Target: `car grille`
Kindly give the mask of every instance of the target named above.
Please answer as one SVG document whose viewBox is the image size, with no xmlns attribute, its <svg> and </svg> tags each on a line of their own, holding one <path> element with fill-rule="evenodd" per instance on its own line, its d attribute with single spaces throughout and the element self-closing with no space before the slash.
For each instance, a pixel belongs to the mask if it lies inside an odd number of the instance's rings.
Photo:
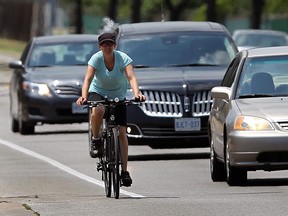
<svg viewBox="0 0 288 216">
<path fill-rule="evenodd" d="M 278 124 L 283 128 L 281 129 L 288 130 L 288 122 L 287 121 L 285 122 L 278 122 Z"/>
<path fill-rule="evenodd" d="M 54 86 L 54 90 L 57 94 L 62 95 L 73 95 L 80 96 L 81 94 L 81 89 L 80 87 L 72 86 L 60 86 L 56 85 L 58 86 Z"/>
<path fill-rule="evenodd" d="M 207 116 L 209 115 L 213 100 L 211 96 L 211 92 L 209 91 L 202 91 L 195 94 L 194 93 L 192 104 L 193 104 L 192 109 L 192 115 L 196 117 L 203 116 Z"/>
<path fill-rule="evenodd" d="M 147 91 L 142 89 L 141 94 L 145 95 L 146 99 L 145 103 L 142 103 L 141 108 L 147 116 L 166 117 L 183 117 L 183 108 L 180 96 L 177 93 L 158 91 Z M 209 90 L 196 93 L 193 97 L 192 102 L 192 115 L 198 117 L 210 115 L 209 114 L 211 107 L 213 101 Z"/>
</svg>

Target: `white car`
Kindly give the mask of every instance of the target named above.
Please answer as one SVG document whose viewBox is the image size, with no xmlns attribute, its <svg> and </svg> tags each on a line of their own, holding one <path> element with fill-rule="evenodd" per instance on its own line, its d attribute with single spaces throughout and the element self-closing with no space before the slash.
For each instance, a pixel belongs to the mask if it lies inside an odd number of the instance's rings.
<svg viewBox="0 0 288 216">
<path fill-rule="evenodd" d="M 288 169 L 288 114 L 287 110 L 288 104 L 288 46 L 283 46 L 279 47 L 259 48 L 244 50 L 238 53 L 228 68 L 220 86 L 212 87 L 211 94 L 213 98 L 213 102 L 208 121 L 208 127 L 211 153 L 210 158 L 211 177 L 213 181 L 226 181 L 230 185 L 239 185 L 244 184 L 247 180 L 247 171 L 266 170 L 264 171 L 283 170 Z"/>
</svg>

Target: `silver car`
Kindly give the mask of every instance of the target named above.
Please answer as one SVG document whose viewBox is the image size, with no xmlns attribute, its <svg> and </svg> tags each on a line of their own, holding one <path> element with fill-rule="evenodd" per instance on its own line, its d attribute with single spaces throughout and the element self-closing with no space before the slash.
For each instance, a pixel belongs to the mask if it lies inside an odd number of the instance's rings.
<svg viewBox="0 0 288 216">
<path fill-rule="evenodd" d="M 288 46 L 282 46 L 278 47 L 260 48 L 244 50 L 238 53 L 229 66 L 223 79 L 221 86 L 217 86 L 212 89 L 211 94 L 213 98 L 213 103 L 209 117 L 208 124 L 208 130 L 211 150 L 210 165 L 211 177 L 213 181 L 226 181 L 230 185 L 239 185 L 244 184 L 247 180 L 247 171 L 263 170 L 268 171 L 288 169 L 288 69 Z"/>
<path fill-rule="evenodd" d="M 287 34 L 286 32 L 273 30 L 263 29 L 238 29 L 233 32 L 232 37 L 238 47 L 238 50 L 241 51 L 242 49 L 246 49 L 260 47 L 281 46 L 283 46 L 288 45 Z"/>
</svg>

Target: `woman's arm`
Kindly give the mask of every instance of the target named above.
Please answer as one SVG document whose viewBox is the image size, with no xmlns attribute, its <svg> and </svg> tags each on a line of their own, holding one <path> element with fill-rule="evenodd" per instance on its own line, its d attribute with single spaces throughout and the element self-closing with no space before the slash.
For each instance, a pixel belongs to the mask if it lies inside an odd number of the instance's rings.
<svg viewBox="0 0 288 216">
<path fill-rule="evenodd" d="M 134 94 L 134 96 L 137 100 L 141 101 L 145 101 L 145 99 L 146 99 L 144 95 L 140 94 L 139 89 L 138 83 L 134 72 L 132 64 L 127 65 L 125 68 L 124 68 L 126 76 L 129 82 Z"/>
<path fill-rule="evenodd" d="M 89 87 L 91 83 L 93 78 L 96 71 L 97 70 L 93 67 L 89 65 L 87 67 L 86 74 L 84 80 L 84 82 L 82 88 L 82 96 L 78 98 L 79 99 L 75 102 L 80 106 L 87 101 Z"/>
</svg>

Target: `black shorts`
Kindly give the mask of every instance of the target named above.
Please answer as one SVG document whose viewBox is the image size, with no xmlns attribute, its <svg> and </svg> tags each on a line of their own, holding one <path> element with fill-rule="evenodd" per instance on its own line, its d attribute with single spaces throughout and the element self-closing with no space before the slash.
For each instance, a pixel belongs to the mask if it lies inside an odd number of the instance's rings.
<svg viewBox="0 0 288 216">
<path fill-rule="evenodd" d="M 115 120 L 116 124 L 122 126 L 126 126 L 127 124 L 127 108 L 125 104 L 122 104 L 115 107 Z M 103 97 L 97 93 L 93 92 L 89 92 L 88 95 L 88 101 L 97 101 L 102 100 L 105 98 Z"/>
</svg>

